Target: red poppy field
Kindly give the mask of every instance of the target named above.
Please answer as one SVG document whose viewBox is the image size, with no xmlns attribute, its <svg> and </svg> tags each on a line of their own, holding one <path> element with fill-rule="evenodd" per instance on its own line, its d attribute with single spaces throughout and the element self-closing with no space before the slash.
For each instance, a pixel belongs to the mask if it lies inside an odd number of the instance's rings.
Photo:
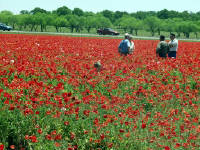
<svg viewBox="0 0 200 150">
<path fill-rule="evenodd" d="M 0 34 L 0 150 L 14 149 L 17 150 L 104 150 L 108 149 L 115 150 L 119 149 L 138 150 L 199 150 L 200 148 L 200 78 L 200 42 L 187 42 L 179 41 L 179 45 L 177 59 L 161 59 L 156 57 L 155 50 L 158 41 L 152 40 L 134 40 L 136 49 L 132 55 L 125 57 L 118 54 L 117 48 L 121 39 L 109 39 L 77 37 L 31 35 Z M 100 61 L 103 67 L 99 73 L 94 66 L 95 61 Z"/>
</svg>

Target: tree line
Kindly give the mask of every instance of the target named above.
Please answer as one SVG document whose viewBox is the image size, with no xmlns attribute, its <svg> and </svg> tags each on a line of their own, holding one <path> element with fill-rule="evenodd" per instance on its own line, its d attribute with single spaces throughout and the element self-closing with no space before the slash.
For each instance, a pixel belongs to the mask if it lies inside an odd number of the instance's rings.
<svg viewBox="0 0 200 150">
<path fill-rule="evenodd" d="M 104 10 L 96 13 L 85 11 L 79 8 L 75 8 L 72 10 L 65 6 L 56 9 L 52 11 L 47 11 L 41 8 L 37 7 L 30 11 L 25 10 L 20 11 L 20 14 L 15 15 L 11 12 L 6 10 L 0 12 L 0 22 L 10 25 L 15 29 L 35 31 L 39 29 L 41 32 L 46 31 L 48 26 L 51 26 L 55 28 L 57 32 L 61 32 L 61 28 L 69 28 L 71 32 L 80 32 L 85 29 L 89 34 L 92 29 L 104 28 L 109 27 L 122 30 L 124 32 L 128 32 L 137 36 L 139 30 L 145 30 L 151 33 L 152 36 L 154 36 L 156 32 L 160 36 L 161 31 L 170 32 L 176 32 L 179 37 L 181 33 L 187 38 L 189 38 L 191 33 L 194 33 L 197 39 L 200 31 L 200 12 L 195 13 L 186 11 L 180 12 L 165 9 L 157 12 L 155 11 L 140 11 L 133 13 L 128 13 L 128 12 Z"/>
</svg>

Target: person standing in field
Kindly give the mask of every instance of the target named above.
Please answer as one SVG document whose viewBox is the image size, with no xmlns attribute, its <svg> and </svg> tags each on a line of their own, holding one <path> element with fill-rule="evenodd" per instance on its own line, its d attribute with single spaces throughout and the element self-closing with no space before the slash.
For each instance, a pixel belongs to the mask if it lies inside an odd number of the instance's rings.
<svg viewBox="0 0 200 150">
<path fill-rule="evenodd" d="M 130 46 L 129 35 L 130 34 L 126 33 L 124 38 L 125 39 L 121 41 L 118 47 L 118 52 L 122 55 L 128 56 L 127 55 L 129 54 Z"/>
<path fill-rule="evenodd" d="M 156 51 L 156 55 L 163 58 L 166 58 L 169 51 L 169 46 L 167 42 L 165 40 L 165 36 L 161 35 L 160 36 L 160 41 L 157 46 Z"/>
<path fill-rule="evenodd" d="M 178 49 L 178 41 L 175 36 L 175 34 L 171 33 L 170 35 L 170 39 L 171 39 L 168 44 L 169 46 L 169 50 L 168 57 L 172 58 L 176 58 L 176 54 Z"/>
<path fill-rule="evenodd" d="M 135 46 L 133 40 L 132 39 L 132 35 L 129 35 L 129 39 L 128 37 L 130 44 L 129 54 L 133 54 L 134 49 L 135 51 Z"/>
</svg>

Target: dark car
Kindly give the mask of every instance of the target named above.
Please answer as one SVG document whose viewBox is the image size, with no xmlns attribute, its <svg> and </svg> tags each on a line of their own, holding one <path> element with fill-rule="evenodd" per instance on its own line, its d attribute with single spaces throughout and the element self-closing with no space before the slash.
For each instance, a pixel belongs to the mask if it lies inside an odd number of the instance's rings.
<svg viewBox="0 0 200 150">
<path fill-rule="evenodd" d="M 12 27 L 6 25 L 2 23 L 0 23 L 0 30 L 6 31 L 5 30 L 9 31 L 12 30 Z"/>
<path fill-rule="evenodd" d="M 97 34 L 102 35 L 119 35 L 119 32 L 116 31 L 110 28 L 105 28 L 103 29 L 99 29 L 97 30 Z"/>
</svg>

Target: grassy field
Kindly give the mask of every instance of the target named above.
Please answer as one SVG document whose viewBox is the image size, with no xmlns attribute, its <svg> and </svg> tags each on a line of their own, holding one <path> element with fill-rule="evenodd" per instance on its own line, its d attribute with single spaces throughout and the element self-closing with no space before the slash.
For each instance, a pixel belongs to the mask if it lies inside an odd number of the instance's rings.
<svg viewBox="0 0 200 150">
<path fill-rule="evenodd" d="M 152 36 L 151 33 L 145 30 L 140 30 L 139 29 L 137 37 L 138 36 L 139 37 L 151 37 L 149 38 L 150 40 Z M 71 33 L 71 32 L 70 28 L 61 28 L 58 33 Z M 57 32 L 55 28 L 56 27 L 50 26 L 48 26 L 45 32 Z M 85 29 L 84 29 L 79 32 L 75 32 L 75 31 L 72 33 L 88 34 L 87 30 Z M 197 39 L 194 33 L 192 33 L 191 32 L 189 40 L 190 39 L 195 39 L 199 40 L 199 36 Z M 168 38 L 170 33 L 168 32 L 161 31 L 161 34 L 165 36 L 167 37 L 165 38 Z M 114 29 L 119 32 L 120 32 L 120 35 L 124 35 L 125 34 L 124 30 L 120 29 Z M 92 28 L 89 34 L 96 34 L 96 29 L 94 28 Z M 182 39 L 186 39 L 184 35 L 183 34 L 182 32 L 178 38 Z M 156 39 L 156 36 L 159 40 L 159 36 L 157 32 L 156 32 L 154 36 Z M 39 26 L 36 31 L 34 30 L 33 32 L 41 32 Z M 30 31 L 30 28 L 27 27 L 26 29 L 23 29 L 23 31 Z M 136 36 L 135 33 L 136 32 L 133 32 L 132 36 Z M 0 31 L 0 33 L 4 33 L 2 32 Z M 15 29 L 18 30 L 18 28 Z M 8 33 L 10 32 L 5 32 Z"/>
</svg>

